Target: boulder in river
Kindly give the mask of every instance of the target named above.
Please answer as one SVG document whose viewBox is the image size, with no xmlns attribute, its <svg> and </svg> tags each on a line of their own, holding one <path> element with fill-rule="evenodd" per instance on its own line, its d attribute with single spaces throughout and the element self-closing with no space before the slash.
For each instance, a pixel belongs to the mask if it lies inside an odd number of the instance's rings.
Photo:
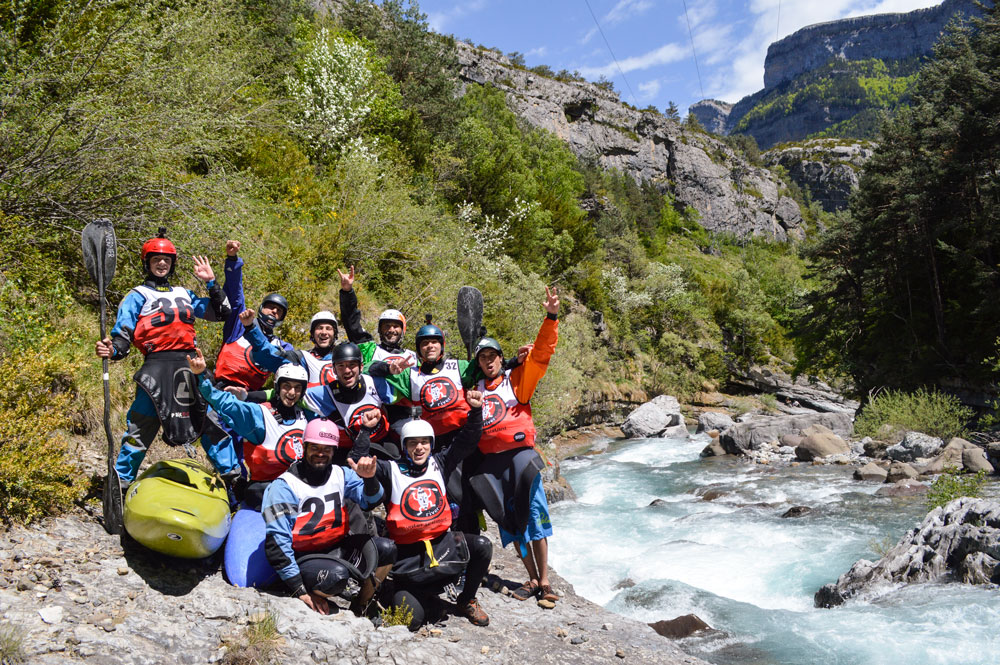
<svg viewBox="0 0 1000 665">
<path fill-rule="evenodd" d="M 887 479 L 887 470 L 883 468 L 874 462 L 870 462 L 860 468 L 855 470 L 853 476 L 855 480 L 883 482 Z"/>
<path fill-rule="evenodd" d="M 909 497 L 922 495 L 928 492 L 928 485 L 912 479 L 905 479 L 892 483 L 886 483 L 876 491 L 875 495 L 881 497 Z"/>
<path fill-rule="evenodd" d="M 691 635 L 702 630 L 711 629 L 709 625 L 697 616 L 693 614 L 687 614 L 671 620 L 663 620 L 648 624 L 655 632 L 664 637 L 675 639 L 680 639 Z"/>
<path fill-rule="evenodd" d="M 804 430 L 802 442 L 795 449 L 795 454 L 798 460 L 807 461 L 825 458 L 832 455 L 847 454 L 851 452 L 850 446 L 840 437 L 826 427 L 817 423 Z"/>
<path fill-rule="evenodd" d="M 720 442 L 727 452 L 734 454 L 746 454 L 750 451 L 759 449 L 787 434 L 804 435 L 805 430 L 816 424 L 822 425 L 840 437 L 849 437 L 853 429 L 853 421 L 851 413 L 835 412 L 772 417 L 766 416 L 753 417 L 750 421 L 736 424 L 721 433 Z"/>
<path fill-rule="evenodd" d="M 886 449 L 886 456 L 893 460 L 904 462 L 911 462 L 919 458 L 927 458 L 938 454 L 944 446 L 944 442 L 939 438 L 918 432 L 907 432 L 901 442 Z"/>
<path fill-rule="evenodd" d="M 815 593 L 814 602 L 817 607 L 834 607 L 853 597 L 871 597 L 894 585 L 902 583 L 937 582 L 960 579 L 968 583 L 1000 583 L 1000 563 L 994 555 L 1000 554 L 1000 500 L 966 498 L 955 500 L 928 513 L 920 525 L 909 532 L 876 563 L 861 559 L 835 583 L 827 584 Z"/>
<path fill-rule="evenodd" d="M 675 397 L 661 395 L 643 404 L 631 412 L 621 426 L 622 433 L 629 438 L 646 438 L 658 436 L 670 427 L 684 424 L 680 411 L 680 405 Z"/>
<path fill-rule="evenodd" d="M 703 412 L 698 419 L 697 433 L 714 430 L 722 431 L 735 423 L 729 414 L 713 412 Z"/>
<path fill-rule="evenodd" d="M 886 483 L 895 483 L 902 480 L 916 479 L 919 475 L 915 469 L 910 465 L 904 462 L 892 462 L 887 472 Z"/>
<path fill-rule="evenodd" d="M 700 453 L 700 457 L 713 457 L 726 455 L 727 452 L 720 442 L 718 438 L 714 438 Z"/>
<path fill-rule="evenodd" d="M 986 451 L 977 446 L 973 448 L 967 448 L 962 451 L 962 461 L 964 470 L 971 473 L 975 473 L 982 471 L 992 475 L 994 468 L 988 460 L 986 455 Z"/>
</svg>

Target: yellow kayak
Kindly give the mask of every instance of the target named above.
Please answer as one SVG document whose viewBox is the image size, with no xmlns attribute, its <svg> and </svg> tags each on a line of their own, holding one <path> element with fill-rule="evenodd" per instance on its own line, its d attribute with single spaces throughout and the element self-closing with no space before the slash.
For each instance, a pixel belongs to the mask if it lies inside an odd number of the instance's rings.
<svg viewBox="0 0 1000 665">
<path fill-rule="evenodd" d="M 124 526 L 129 535 L 143 545 L 157 552 L 175 557 L 196 559 L 210 556 L 220 548 L 230 530 L 231 514 L 229 501 L 222 478 L 191 458 L 158 461 L 138 477 L 127 490 L 124 502 Z"/>
</svg>

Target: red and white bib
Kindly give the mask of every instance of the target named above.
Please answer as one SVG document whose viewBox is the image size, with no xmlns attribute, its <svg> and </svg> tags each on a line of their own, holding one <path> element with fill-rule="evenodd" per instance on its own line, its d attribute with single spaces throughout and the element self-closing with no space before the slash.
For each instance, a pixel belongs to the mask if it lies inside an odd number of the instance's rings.
<svg viewBox="0 0 1000 665">
<path fill-rule="evenodd" d="M 390 462 L 391 470 L 391 489 L 390 502 L 387 513 L 386 524 L 390 537 L 398 544 L 409 544 L 435 538 L 448 530 L 452 522 L 452 516 L 445 490 L 446 486 L 441 469 L 435 457 L 431 456 L 424 474 L 418 477 L 411 477 L 403 474 L 396 462 Z"/>
<path fill-rule="evenodd" d="M 419 403 L 423 411 L 421 417 L 432 425 L 436 436 L 459 429 L 466 422 L 468 415 L 468 407 L 466 401 L 457 359 L 444 360 L 441 370 L 431 374 L 425 374 L 417 368 L 410 372 L 411 396 L 414 403 Z"/>
<path fill-rule="evenodd" d="M 223 379 L 251 391 L 261 390 L 266 382 L 270 372 L 253 361 L 251 344 L 245 338 L 241 337 L 224 345 L 220 351 L 216 362 L 215 375 L 216 379 Z"/>
<path fill-rule="evenodd" d="M 158 291 L 143 284 L 132 289 L 145 299 L 139 314 L 133 337 L 133 343 L 144 355 L 153 352 L 173 350 L 190 350 L 195 348 L 194 313 L 190 292 L 181 287 L 174 287 L 165 291 Z"/>
<path fill-rule="evenodd" d="M 501 382 L 493 389 L 487 389 L 485 380 L 479 380 L 478 388 L 484 393 L 483 406 L 483 433 L 479 443 L 479 450 L 485 454 L 500 452 L 516 448 L 534 446 L 536 430 L 532 419 L 530 404 L 521 404 L 516 398 L 510 379 L 510 370 L 506 370 Z"/>
<path fill-rule="evenodd" d="M 280 476 L 295 461 L 303 456 L 303 434 L 307 419 L 300 410 L 296 409 L 296 420 L 290 424 L 281 423 L 275 417 L 270 404 L 265 403 L 260 405 L 265 426 L 265 440 L 260 444 L 256 445 L 244 439 L 244 456 L 252 481 L 270 481 Z"/>
<path fill-rule="evenodd" d="M 354 403 L 345 403 L 338 400 L 334 391 L 328 387 L 331 399 L 346 426 L 346 430 L 351 442 L 355 439 L 360 431 L 362 422 L 362 417 L 364 413 L 373 409 L 378 410 L 382 419 L 371 435 L 371 441 L 381 441 L 389 433 L 389 423 L 381 408 L 382 402 L 377 392 L 372 377 L 362 374 L 359 379 L 364 383 L 365 391 L 362 399 Z"/>
<path fill-rule="evenodd" d="M 315 354 L 308 350 L 302 350 L 301 354 L 304 359 L 308 373 L 308 387 L 314 387 L 320 385 L 328 385 L 334 383 L 336 379 L 333 369 L 332 360 L 319 358 Z"/>
<path fill-rule="evenodd" d="M 348 534 L 349 526 L 349 519 L 344 500 L 345 485 L 343 468 L 333 464 L 329 478 L 325 484 L 319 487 L 314 487 L 287 471 L 280 476 L 289 486 L 298 500 L 298 511 L 292 531 L 292 549 L 297 552 L 327 551 Z"/>
</svg>

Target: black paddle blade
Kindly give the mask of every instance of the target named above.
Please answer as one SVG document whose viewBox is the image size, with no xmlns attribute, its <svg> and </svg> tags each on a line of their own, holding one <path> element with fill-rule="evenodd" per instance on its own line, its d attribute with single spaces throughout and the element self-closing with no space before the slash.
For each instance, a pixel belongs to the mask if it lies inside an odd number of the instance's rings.
<svg viewBox="0 0 1000 665">
<path fill-rule="evenodd" d="M 111 282 L 116 269 L 117 255 L 117 243 L 112 223 L 106 219 L 100 219 L 90 222 L 82 231 L 82 245 L 84 262 L 87 270 L 95 283 L 107 285 Z"/>
<path fill-rule="evenodd" d="M 102 504 L 105 530 L 111 535 L 119 535 L 123 533 L 123 500 L 119 476 L 114 469 L 110 469 L 104 487 Z"/>
<path fill-rule="evenodd" d="M 463 286 L 458 290 L 457 305 L 457 319 L 460 335 L 467 350 L 468 360 L 472 360 L 472 350 L 479 338 L 483 315 L 483 296 L 478 289 L 468 286 Z"/>
</svg>

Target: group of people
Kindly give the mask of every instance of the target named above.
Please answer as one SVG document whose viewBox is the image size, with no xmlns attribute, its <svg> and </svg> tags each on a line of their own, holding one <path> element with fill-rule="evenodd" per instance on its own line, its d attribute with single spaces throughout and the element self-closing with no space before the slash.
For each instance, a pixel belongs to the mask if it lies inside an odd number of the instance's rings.
<svg viewBox="0 0 1000 665">
<path fill-rule="evenodd" d="M 415 334 L 413 350 L 405 348 L 406 318 L 398 309 L 384 310 L 377 321 L 378 342 L 363 326 L 354 287 L 354 268 L 340 273 L 340 320 L 331 311 L 319 311 L 310 319 L 310 348 L 295 349 L 277 335 L 291 305 L 282 294 L 267 294 L 255 312 L 244 303 L 240 242 L 227 241 L 224 284 L 218 286 L 208 258 L 194 256 L 194 273 L 208 291 L 206 298 L 170 283 L 178 263 L 176 247 L 161 233 L 143 244 L 141 255 L 146 279 L 122 300 L 110 336 L 96 343 L 97 356 L 119 361 L 135 346 L 145 356 L 115 468 L 124 488 L 134 481 L 148 447 L 161 429 L 168 445 L 189 445 L 198 440 L 243 511 L 258 511 L 264 528 L 241 538 L 258 538 L 268 562 L 293 595 L 318 612 L 329 613 L 329 598 L 343 593 L 353 578 L 360 585 L 351 608 L 362 614 L 388 575 L 394 592 L 384 597 L 393 606 L 410 608 L 412 630 L 432 618 L 442 589 L 465 578 L 455 601 L 459 613 L 480 626 L 490 621 L 475 596 L 492 558 L 492 543 L 483 534 L 483 510 L 497 522 L 503 546 L 513 543 L 529 579 L 512 593 L 514 598 L 557 601 L 548 577 L 547 542 L 552 530 L 541 480 L 542 461 L 536 450 L 530 401 L 557 344 L 559 298 L 555 288 L 546 288 L 545 316 L 536 339 L 508 360 L 497 340 L 483 336 L 472 349 L 472 361 L 448 357 L 446 333 L 428 320 Z M 224 322 L 223 343 L 212 371 L 196 342 L 194 318 Z M 384 519 L 373 519 L 371 510 L 384 505 Z M 348 340 L 336 343 L 341 324 Z M 255 586 L 261 579 L 240 582 Z"/>
</svg>

